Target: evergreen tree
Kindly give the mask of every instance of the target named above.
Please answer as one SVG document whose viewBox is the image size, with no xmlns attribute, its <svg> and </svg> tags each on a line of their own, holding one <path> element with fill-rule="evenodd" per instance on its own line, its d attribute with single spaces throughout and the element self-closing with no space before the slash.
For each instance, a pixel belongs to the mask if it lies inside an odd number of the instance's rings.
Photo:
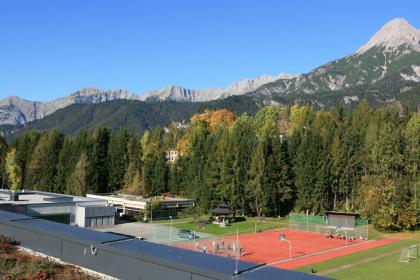
<svg viewBox="0 0 420 280">
<path fill-rule="evenodd" d="M 1 183 L 0 181 L 1 187 L 2 189 L 7 187 L 8 186 L 7 181 L 6 159 L 6 158 L 8 147 L 8 146 L 4 137 L 0 136 L 0 167 Z"/>
<path fill-rule="evenodd" d="M 56 185 L 57 167 L 59 159 L 59 155 L 62 147 L 63 137 L 56 129 L 47 133 L 45 132 L 41 135 L 36 146 L 35 147 L 32 155 L 27 167 L 27 175 L 25 179 L 28 182 L 24 185 L 31 185 L 34 190 L 48 191 L 51 192 L 56 189 Z"/>
<path fill-rule="evenodd" d="M 66 186 L 66 191 L 64 193 L 74 195 L 83 196 L 87 193 L 88 189 L 88 175 L 89 165 L 88 158 L 85 152 L 82 152 L 77 162 L 73 171 L 68 178 Z"/>
<path fill-rule="evenodd" d="M 414 200 L 416 215 L 417 222 L 420 222 L 420 199 L 418 198 L 420 194 L 420 175 L 419 171 L 420 163 L 420 113 L 417 112 L 411 116 L 407 124 L 404 136 L 406 145 L 405 144 L 404 157 L 405 161 L 404 165 L 409 179 L 408 185 L 412 186 L 412 193 L 414 197 L 413 200 Z"/>
<path fill-rule="evenodd" d="M 122 188 L 123 185 L 124 175 L 129 163 L 128 156 L 128 147 L 129 135 L 126 129 L 121 129 L 118 134 L 113 136 L 110 141 L 109 145 L 108 158 L 108 168 L 109 178 L 108 182 L 109 186 L 108 189 L 112 192 Z"/>
<path fill-rule="evenodd" d="M 30 131 L 14 139 L 10 146 L 10 147 L 16 151 L 16 161 L 21 171 L 21 177 L 20 184 L 19 188 L 28 189 L 32 189 L 32 185 L 29 181 L 24 179 L 27 177 L 28 170 L 27 166 L 31 159 L 34 148 L 38 141 L 39 137 L 39 133 L 34 131 Z"/>
<path fill-rule="evenodd" d="M 86 155 L 90 153 L 91 145 L 91 141 L 86 131 L 82 130 L 76 136 L 70 137 L 66 137 L 63 142 L 62 148 L 59 154 L 58 159 L 56 180 L 56 185 L 54 191 L 60 193 L 65 192 L 66 188 L 67 181 L 70 175 L 73 171 L 79 159 L 82 152 L 84 152 Z"/>
<path fill-rule="evenodd" d="M 169 190 L 172 194 L 179 195 L 186 195 L 185 192 L 187 182 L 188 183 L 185 175 L 186 169 L 186 161 L 185 157 L 180 157 L 177 161 L 169 166 L 169 173 L 168 186 Z"/>
<path fill-rule="evenodd" d="M 380 128 L 378 135 L 378 138 L 372 149 L 372 159 L 373 163 L 371 171 L 374 175 L 390 177 L 395 176 L 400 168 L 401 156 L 399 148 L 399 134 L 394 130 L 390 123 L 384 123 Z"/>
<path fill-rule="evenodd" d="M 32 189 L 35 190 L 47 191 L 44 180 L 43 173 L 43 168 L 45 167 L 44 162 L 44 155 L 46 154 L 48 147 L 48 135 L 44 132 L 40 137 L 38 142 L 34 149 L 34 151 L 29 162 L 27 166 L 27 170 L 25 180 L 26 181 L 25 185 L 32 185 Z"/>
<path fill-rule="evenodd" d="M 259 218 L 263 214 L 264 198 L 264 174 L 265 162 L 264 151 L 265 145 L 263 141 L 259 138 L 257 146 L 253 154 L 249 174 L 250 179 L 247 185 L 247 193 L 250 200 L 250 204 L 252 212 L 256 214 Z"/>
<path fill-rule="evenodd" d="M 300 131 L 296 136 L 301 138 L 294 161 L 293 167 L 295 176 L 296 194 L 296 207 L 298 211 L 309 210 L 318 213 L 319 209 L 322 209 L 322 194 L 316 190 L 318 176 L 318 168 L 319 164 L 322 160 L 323 151 L 322 140 L 318 132 L 308 128 L 307 128 Z"/>
<path fill-rule="evenodd" d="M 154 164 L 153 176 L 151 179 L 151 194 L 154 195 L 161 195 L 166 192 L 168 191 L 168 168 L 167 161 L 165 153 L 162 152 L 157 158 Z"/>
<path fill-rule="evenodd" d="M 211 200 L 210 191 L 206 186 L 204 178 L 204 171 L 207 161 L 208 156 L 209 140 L 210 130 L 207 122 L 201 120 L 193 122 L 189 138 L 187 173 L 186 171 L 189 184 L 188 184 L 185 192 L 187 196 L 197 199 L 197 202 L 203 210 L 209 210 L 211 206 L 209 202 Z"/>
<path fill-rule="evenodd" d="M 95 129 L 92 135 L 92 144 L 93 142 L 91 153 L 89 159 L 89 176 L 88 174 L 89 181 L 88 188 L 87 192 L 98 193 L 104 193 L 108 192 L 108 173 L 107 156 L 109 140 L 109 130 L 105 128 L 99 127 Z"/>
<path fill-rule="evenodd" d="M 232 198 L 231 199 L 231 206 L 237 209 L 241 209 L 243 213 L 249 211 L 249 202 L 246 193 L 246 187 L 250 180 L 248 171 L 250 170 L 251 162 L 257 139 L 254 132 L 253 121 L 249 116 L 244 115 L 236 120 L 232 128 L 232 141 L 234 144 L 232 149 L 232 153 L 234 157 L 233 166 L 232 165 L 234 176 L 234 186 L 235 190 Z"/>
<path fill-rule="evenodd" d="M 293 172 L 292 171 L 291 160 L 289 154 L 288 142 L 286 140 L 282 140 L 278 151 L 278 144 L 274 151 L 274 155 L 276 155 L 277 161 L 278 182 L 277 185 L 277 209 L 276 214 L 279 215 L 288 213 L 291 209 L 291 201 L 294 196 Z M 277 139 L 277 141 L 281 139 Z"/>
</svg>

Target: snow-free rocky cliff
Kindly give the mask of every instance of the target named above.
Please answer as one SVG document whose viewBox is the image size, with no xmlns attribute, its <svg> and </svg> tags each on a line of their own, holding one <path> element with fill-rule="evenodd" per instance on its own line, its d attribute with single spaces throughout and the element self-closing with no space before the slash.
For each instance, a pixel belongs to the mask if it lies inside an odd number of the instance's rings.
<svg viewBox="0 0 420 280">
<path fill-rule="evenodd" d="M 67 106 L 74 104 L 84 104 L 88 103 L 95 104 L 102 102 L 121 99 L 128 100 L 149 101 L 147 102 L 161 101 L 200 102 L 209 101 L 224 98 L 234 95 L 240 95 L 253 90 L 264 84 L 280 79 L 289 79 L 296 76 L 282 73 L 277 76 L 264 75 L 255 79 L 245 79 L 241 81 L 232 83 L 228 88 L 216 88 L 199 90 L 189 89 L 178 86 L 169 86 L 157 91 L 147 92 L 141 95 L 137 95 L 123 89 L 107 90 L 102 90 L 95 88 L 84 88 L 68 96 L 46 102 L 29 101 L 15 96 L 8 97 L 0 101 L 0 124 L 21 125 L 41 118 Z"/>
</svg>

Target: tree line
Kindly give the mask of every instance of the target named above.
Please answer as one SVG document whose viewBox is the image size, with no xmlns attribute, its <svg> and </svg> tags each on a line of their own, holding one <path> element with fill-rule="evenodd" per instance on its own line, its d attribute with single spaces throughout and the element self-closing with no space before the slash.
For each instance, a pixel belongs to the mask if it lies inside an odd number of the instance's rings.
<svg viewBox="0 0 420 280">
<path fill-rule="evenodd" d="M 366 102 L 361 102 L 356 109 L 349 111 L 338 108 L 317 112 L 312 107 L 295 105 L 290 107 L 263 107 L 253 118 L 245 114 L 238 117 L 226 110 L 208 111 L 193 116 L 188 127 L 173 123 L 163 128 L 157 127 L 140 135 L 129 133 L 123 128 L 116 134 L 103 127 L 97 127 L 93 132 L 82 131 L 75 135 L 66 137 L 56 130 L 41 132 L 31 131 L 17 137 L 9 144 L 0 137 L 0 164 L 3 187 L 14 189 L 29 189 L 79 195 L 90 193 L 124 192 L 147 196 L 160 195 L 167 192 L 196 199 L 199 210 L 206 213 L 224 200 L 239 213 L 254 215 L 278 216 L 294 211 L 307 211 L 316 214 L 329 210 L 356 212 L 369 219 L 380 229 L 393 230 L 409 229 L 417 224 L 417 192 L 419 188 L 420 142 L 420 113 L 402 114 L 394 107 L 370 108 Z M 179 156 L 175 162 L 167 161 L 168 150 L 178 150 Z"/>
</svg>

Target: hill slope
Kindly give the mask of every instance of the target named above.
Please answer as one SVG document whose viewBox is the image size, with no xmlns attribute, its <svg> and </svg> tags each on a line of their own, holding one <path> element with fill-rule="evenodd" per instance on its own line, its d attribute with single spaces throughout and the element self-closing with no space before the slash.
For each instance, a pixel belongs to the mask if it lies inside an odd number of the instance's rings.
<svg viewBox="0 0 420 280">
<path fill-rule="evenodd" d="M 67 135 L 73 134 L 83 129 L 87 130 L 91 130 L 100 125 L 110 128 L 111 130 L 116 131 L 123 127 L 132 132 L 142 133 L 146 129 L 150 129 L 158 125 L 164 126 L 173 121 L 178 122 L 189 119 L 193 114 L 201 112 L 207 109 L 218 109 L 225 108 L 239 115 L 245 112 L 251 115 L 255 114 L 263 104 L 257 98 L 233 96 L 226 99 L 200 103 L 178 102 L 173 101 L 155 102 L 149 102 L 126 100 L 118 100 L 95 104 L 76 104 L 68 106 L 53 113 L 41 119 L 19 127 L 7 125 L 0 126 L 0 129 L 9 139 L 27 131 L 33 130 L 40 131 L 56 128 L 61 132 Z"/>
</svg>

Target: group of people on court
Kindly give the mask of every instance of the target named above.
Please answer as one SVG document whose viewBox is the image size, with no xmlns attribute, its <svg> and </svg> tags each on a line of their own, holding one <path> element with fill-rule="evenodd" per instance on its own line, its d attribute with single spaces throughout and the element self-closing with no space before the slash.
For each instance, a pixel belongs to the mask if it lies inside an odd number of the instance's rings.
<svg viewBox="0 0 420 280">
<path fill-rule="evenodd" d="M 232 252 L 236 254 L 239 253 L 239 255 L 243 255 L 244 251 L 244 247 L 243 245 L 239 245 L 241 247 L 237 248 L 238 245 L 236 241 L 231 242 L 228 242 L 226 248 L 225 245 L 226 245 L 224 240 L 220 241 L 220 242 L 213 240 L 212 243 L 212 252 L 215 254 L 226 252 Z M 207 244 L 205 244 L 201 247 L 201 251 L 204 253 L 208 253 L 208 249 Z M 198 242 L 196 243 L 196 247 L 198 250 L 200 246 Z"/>
<path fill-rule="evenodd" d="M 330 233 L 326 233 L 326 238 L 335 238 L 345 240 L 347 239 L 349 241 L 353 241 L 357 239 L 361 240 L 365 240 L 364 239 L 361 235 L 359 238 L 353 236 L 349 236 L 336 232 L 334 235 Z"/>
</svg>

